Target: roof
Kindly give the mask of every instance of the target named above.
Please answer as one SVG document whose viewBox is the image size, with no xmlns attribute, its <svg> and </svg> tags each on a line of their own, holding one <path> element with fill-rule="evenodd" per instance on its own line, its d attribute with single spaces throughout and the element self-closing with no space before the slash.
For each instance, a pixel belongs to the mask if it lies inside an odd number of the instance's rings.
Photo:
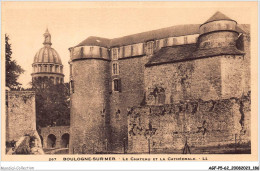
<svg viewBox="0 0 260 171">
<path fill-rule="evenodd" d="M 149 31 L 135 34 L 121 37 L 112 39 L 98 37 L 92 36 L 89 37 L 74 47 L 83 46 L 98 46 L 110 48 L 110 47 L 121 46 L 129 45 L 133 44 L 146 42 L 150 40 L 156 40 L 171 37 L 175 37 L 188 35 L 199 34 L 199 30 L 200 24 L 189 24 L 185 25 L 181 25 L 173 26 L 156 30 Z M 214 19 L 227 19 L 231 20 L 223 14 L 219 12 L 216 13 L 216 14 L 211 17 L 208 21 Z M 241 25 L 237 25 L 236 31 L 240 33 L 244 33 L 245 31 L 239 27 Z"/>
<path fill-rule="evenodd" d="M 161 48 L 158 52 L 153 55 L 150 60 L 146 65 L 147 66 L 155 65 L 160 64 L 171 63 L 188 59 L 192 56 L 192 54 L 196 49 L 196 44 L 184 44 L 186 45 L 182 45 L 171 47 L 165 47 Z"/>
<path fill-rule="evenodd" d="M 111 39 L 96 37 L 93 36 L 89 37 L 80 43 L 76 46 L 74 47 L 83 46 L 98 46 L 107 47 L 120 46 L 127 45 L 144 42 L 151 40 L 164 39 L 162 38 L 175 37 L 182 36 L 186 35 L 199 34 L 199 28 L 200 24 L 191 24 L 187 25 L 181 25 L 173 26 L 156 30 L 149 31 L 135 34 L 121 37 L 117 38 Z"/>
<path fill-rule="evenodd" d="M 231 19 L 222 13 L 218 11 L 219 12 L 217 12 L 204 23 L 204 24 L 207 23 L 214 21 L 225 20 L 235 21 Z"/>
<path fill-rule="evenodd" d="M 192 60 L 200 58 L 210 57 L 220 55 L 243 55 L 244 53 L 236 48 L 237 47 L 233 46 L 223 48 L 223 47 L 207 49 L 197 49 L 197 45 L 195 44 L 185 44 L 187 45 L 182 45 L 171 47 L 165 47 L 160 50 L 152 56 L 148 63 L 145 65 L 148 66 L 158 65 L 162 64 L 179 62 L 188 60 Z"/>
<path fill-rule="evenodd" d="M 195 52 L 193 53 L 192 57 L 195 58 L 204 57 L 220 55 L 242 55 L 245 53 L 239 50 L 234 46 L 230 46 L 228 47 L 222 47 L 206 49 L 199 49 Z"/>
<path fill-rule="evenodd" d="M 34 58 L 34 62 L 32 63 L 49 63 L 58 64 L 62 65 L 62 62 L 59 55 L 56 50 L 52 48 L 49 46 L 45 46 L 39 50 L 36 54 Z"/>
<path fill-rule="evenodd" d="M 181 25 L 173 26 L 156 30 L 149 31 L 131 35 L 113 39 L 111 40 L 110 45 L 111 47 L 116 46 L 128 45 L 137 43 L 144 42 L 151 40 L 156 40 L 171 37 L 175 37 L 187 35 L 199 34 L 199 24 L 190 24 L 188 25 Z"/>
<path fill-rule="evenodd" d="M 89 37 L 77 45 L 76 47 L 79 46 L 95 46 L 108 47 L 109 43 L 110 43 L 110 39 L 98 37 L 92 36 Z"/>
</svg>

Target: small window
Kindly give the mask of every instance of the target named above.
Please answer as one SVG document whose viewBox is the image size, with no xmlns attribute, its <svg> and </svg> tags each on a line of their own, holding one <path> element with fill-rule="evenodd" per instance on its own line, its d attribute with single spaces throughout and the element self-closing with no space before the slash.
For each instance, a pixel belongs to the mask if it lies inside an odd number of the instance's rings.
<svg viewBox="0 0 260 171">
<path fill-rule="evenodd" d="M 60 73 L 63 73 L 63 69 L 61 65 L 60 68 Z"/>
<path fill-rule="evenodd" d="M 92 55 L 94 47 L 92 45 L 90 48 L 90 52 Z"/>
<path fill-rule="evenodd" d="M 154 42 L 152 41 L 148 42 L 147 43 L 147 54 L 149 55 L 153 54 L 154 47 L 152 46 L 154 46 Z"/>
<path fill-rule="evenodd" d="M 112 71 L 113 75 L 118 75 L 119 73 L 119 68 L 118 63 L 113 63 L 112 66 Z"/>
<path fill-rule="evenodd" d="M 117 48 L 113 48 L 112 51 L 112 59 L 114 60 L 118 60 L 119 49 Z"/>
<path fill-rule="evenodd" d="M 184 38 L 184 44 L 187 44 L 188 42 L 188 40 L 186 36 Z"/>
<path fill-rule="evenodd" d="M 168 45 L 168 39 L 166 39 L 168 38 L 164 39 L 164 47 Z"/>
<path fill-rule="evenodd" d="M 116 91 L 121 92 L 121 80 L 119 79 L 114 79 L 113 82 L 113 90 Z"/>
<path fill-rule="evenodd" d="M 50 80 L 53 84 L 54 82 L 54 77 L 50 77 Z"/>
<path fill-rule="evenodd" d="M 131 56 L 135 55 L 134 54 L 134 47 L 135 46 L 131 45 Z"/>
<path fill-rule="evenodd" d="M 56 84 L 59 84 L 59 78 L 57 76 L 56 80 Z"/>
<path fill-rule="evenodd" d="M 51 64 L 50 66 L 50 72 L 54 72 L 52 70 L 53 66 Z"/>
<path fill-rule="evenodd" d="M 156 48 L 158 51 L 159 47 L 159 40 L 156 40 Z"/>
<path fill-rule="evenodd" d="M 100 56 L 102 59 L 102 48 L 100 46 Z"/>
</svg>

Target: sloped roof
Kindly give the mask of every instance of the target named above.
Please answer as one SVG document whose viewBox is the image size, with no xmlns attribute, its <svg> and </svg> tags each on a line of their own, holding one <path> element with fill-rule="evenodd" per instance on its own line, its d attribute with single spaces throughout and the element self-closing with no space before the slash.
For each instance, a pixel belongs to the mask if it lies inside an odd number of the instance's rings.
<svg viewBox="0 0 260 171">
<path fill-rule="evenodd" d="M 151 57 L 150 61 L 145 65 L 147 66 L 157 65 L 160 64 L 171 63 L 184 60 L 191 58 L 192 54 L 196 49 L 196 44 L 184 44 L 186 45 L 182 45 L 171 47 L 164 47 L 161 49 Z"/>
<path fill-rule="evenodd" d="M 197 48 L 196 44 L 185 44 L 187 45 L 182 45 L 171 47 L 165 47 L 163 48 L 153 55 L 146 65 L 147 66 L 159 65 L 169 63 L 182 62 L 180 61 L 192 60 L 200 58 L 210 57 L 220 55 L 243 55 L 244 53 L 236 48 L 235 46 L 206 49 L 197 49 Z"/>
<path fill-rule="evenodd" d="M 92 36 L 89 37 L 77 45 L 76 47 L 81 46 L 95 46 L 108 47 L 109 43 L 110 43 L 110 39 L 98 37 Z"/>
<path fill-rule="evenodd" d="M 195 52 L 192 55 L 193 58 L 205 57 L 209 56 L 224 55 L 242 55 L 245 53 L 239 50 L 234 46 L 230 46 L 228 47 L 222 47 L 207 49 L 199 49 Z"/>
<path fill-rule="evenodd" d="M 149 31 L 135 34 L 121 37 L 112 39 L 98 37 L 92 36 L 89 37 L 74 47 L 83 46 L 98 46 L 110 48 L 111 47 L 129 45 L 133 44 L 138 43 L 146 42 L 150 40 L 156 40 L 171 37 L 175 37 L 187 35 L 199 34 L 199 30 L 200 24 L 190 24 L 186 25 L 181 25 L 173 26 L 156 30 Z M 244 30 L 241 29 L 239 24 L 236 29 L 239 33 L 244 33 Z M 224 18 L 222 17 L 217 17 L 220 18 Z"/>
<path fill-rule="evenodd" d="M 222 13 L 218 11 L 216 13 L 205 22 L 206 23 L 214 21 L 224 20 L 228 20 L 235 21 L 233 20 Z"/>
<path fill-rule="evenodd" d="M 149 31 L 140 33 L 117 38 L 111 40 L 110 45 L 111 47 L 116 46 L 128 45 L 137 43 L 144 42 L 151 40 L 155 40 L 170 37 L 175 37 L 182 36 L 186 35 L 199 34 L 199 24 L 191 24 L 187 25 L 181 25 L 173 26 L 156 30 Z"/>
<path fill-rule="evenodd" d="M 181 25 L 173 26 L 156 30 L 149 31 L 135 34 L 121 37 L 112 39 L 103 38 L 99 37 L 91 36 L 86 39 L 77 45 L 76 47 L 81 46 L 98 46 L 107 47 L 120 46 L 127 45 L 144 42 L 151 40 L 155 40 L 170 37 L 184 36 L 185 35 L 199 34 L 199 24 L 190 24 L 188 25 Z"/>
</svg>

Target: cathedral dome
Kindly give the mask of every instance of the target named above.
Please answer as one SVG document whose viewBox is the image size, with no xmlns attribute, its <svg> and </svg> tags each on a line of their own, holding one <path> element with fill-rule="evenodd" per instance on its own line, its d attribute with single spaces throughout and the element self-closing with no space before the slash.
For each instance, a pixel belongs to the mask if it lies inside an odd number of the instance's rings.
<svg viewBox="0 0 260 171">
<path fill-rule="evenodd" d="M 46 46 L 42 48 L 41 48 L 36 54 L 34 58 L 34 64 L 39 63 L 49 63 L 58 64 L 62 65 L 62 62 L 59 55 L 56 50 L 50 47 Z"/>
<path fill-rule="evenodd" d="M 61 59 L 59 55 L 56 50 L 51 47 L 52 43 L 51 42 L 51 36 L 48 30 L 48 28 L 44 34 L 44 43 L 43 41 L 44 46 L 35 54 L 34 59 L 32 66 L 33 68 L 33 72 L 32 74 L 33 80 L 36 79 L 52 79 L 55 84 L 62 83 L 63 83 L 64 76 L 63 71 L 63 67 Z"/>
</svg>

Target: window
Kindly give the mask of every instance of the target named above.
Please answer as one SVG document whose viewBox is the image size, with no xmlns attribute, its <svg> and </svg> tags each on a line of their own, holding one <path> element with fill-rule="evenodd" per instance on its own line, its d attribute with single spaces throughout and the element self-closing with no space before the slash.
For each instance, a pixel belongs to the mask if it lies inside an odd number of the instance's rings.
<svg viewBox="0 0 260 171">
<path fill-rule="evenodd" d="M 134 47 L 135 46 L 131 45 L 131 56 L 135 55 L 134 54 Z"/>
<path fill-rule="evenodd" d="M 100 46 L 100 56 L 102 59 L 102 48 Z"/>
<path fill-rule="evenodd" d="M 92 54 L 94 47 L 91 46 L 90 49 L 90 53 Z"/>
<path fill-rule="evenodd" d="M 166 39 L 168 38 L 164 39 L 164 47 L 168 45 L 168 39 Z"/>
<path fill-rule="evenodd" d="M 119 49 L 117 48 L 113 48 L 112 51 L 112 59 L 114 60 L 118 60 Z"/>
<path fill-rule="evenodd" d="M 57 76 L 56 80 L 56 84 L 59 84 L 59 78 Z"/>
<path fill-rule="evenodd" d="M 118 75 L 119 73 L 119 68 L 118 63 L 113 63 L 112 66 L 112 71 L 113 75 Z"/>
<path fill-rule="evenodd" d="M 113 82 L 113 90 L 116 91 L 121 92 L 121 80 L 119 79 L 114 79 Z"/>
<path fill-rule="evenodd" d="M 51 64 L 50 66 L 50 72 L 54 72 L 52 70 L 53 66 Z"/>
<path fill-rule="evenodd" d="M 60 68 L 60 73 L 63 73 L 63 69 L 61 65 Z"/>
<path fill-rule="evenodd" d="M 53 84 L 54 82 L 54 77 L 50 77 L 50 80 Z"/>
<path fill-rule="evenodd" d="M 159 40 L 156 40 L 156 48 L 158 51 L 159 47 Z"/>
<path fill-rule="evenodd" d="M 184 38 L 184 44 L 187 44 L 188 42 L 188 40 L 186 36 Z"/>
<path fill-rule="evenodd" d="M 148 42 L 147 43 L 147 54 L 149 55 L 153 54 L 153 46 L 154 42 L 152 41 Z"/>
<path fill-rule="evenodd" d="M 44 71 L 47 72 L 47 65 L 44 65 Z"/>
</svg>

